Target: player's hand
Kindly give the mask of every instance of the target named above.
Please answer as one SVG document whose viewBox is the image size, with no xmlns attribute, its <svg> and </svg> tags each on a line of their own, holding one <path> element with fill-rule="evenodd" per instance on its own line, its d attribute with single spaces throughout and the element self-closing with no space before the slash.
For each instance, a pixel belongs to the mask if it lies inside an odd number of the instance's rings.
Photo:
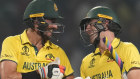
<svg viewBox="0 0 140 79">
<path fill-rule="evenodd" d="M 62 79 L 64 75 L 63 75 L 65 71 L 65 67 L 60 65 L 54 64 L 50 65 L 48 67 L 48 78 L 55 79 Z"/>
<path fill-rule="evenodd" d="M 52 62 L 47 65 L 48 66 L 43 67 L 40 69 L 38 71 L 42 79 L 46 78 L 53 79 L 62 79 L 64 75 L 65 69 L 65 67 L 58 64 L 60 64 L 60 59 L 58 58 L 56 58 L 55 61 Z"/>
</svg>

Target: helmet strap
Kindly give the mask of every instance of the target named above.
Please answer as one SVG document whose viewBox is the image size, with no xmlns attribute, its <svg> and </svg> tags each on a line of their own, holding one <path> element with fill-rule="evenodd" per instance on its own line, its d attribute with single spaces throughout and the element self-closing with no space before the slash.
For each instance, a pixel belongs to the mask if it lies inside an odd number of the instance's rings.
<svg viewBox="0 0 140 79">
<path fill-rule="evenodd" d="M 43 17 L 39 17 L 38 19 L 37 17 L 38 24 L 36 24 L 40 27 L 37 27 L 38 30 L 42 32 L 45 32 L 46 26 L 47 28 L 49 24 L 46 22 L 45 23 L 45 19 Z"/>
<path fill-rule="evenodd" d="M 98 31 L 98 36 L 97 37 L 93 43 L 93 44 L 95 47 L 96 49 L 100 41 L 100 36 L 99 38 L 101 30 L 99 33 Z"/>
<path fill-rule="evenodd" d="M 103 25 L 106 21 L 106 19 L 104 18 L 99 18 L 97 22 L 96 21 L 94 25 L 96 29 L 100 32 L 101 31 L 105 31 L 105 27 Z"/>
<path fill-rule="evenodd" d="M 44 33 L 40 31 L 40 33 L 42 40 L 42 46 L 44 46 L 46 41 L 45 42 Z"/>
<path fill-rule="evenodd" d="M 37 25 L 38 25 L 37 29 L 39 30 L 39 33 L 42 39 L 42 45 L 44 46 L 47 40 L 49 40 L 49 37 L 44 36 L 44 33 L 47 26 L 48 28 L 48 23 L 46 23 L 44 17 L 40 17 L 35 19 L 39 22 L 38 23 Z"/>
</svg>

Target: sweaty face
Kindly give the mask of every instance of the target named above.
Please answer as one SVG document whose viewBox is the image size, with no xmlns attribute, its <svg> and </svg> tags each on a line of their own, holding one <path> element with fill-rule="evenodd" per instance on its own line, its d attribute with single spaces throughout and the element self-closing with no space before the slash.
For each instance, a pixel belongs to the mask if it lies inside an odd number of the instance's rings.
<svg viewBox="0 0 140 79">
<path fill-rule="evenodd" d="M 95 22 L 98 22 L 96 21 L 98 20 L 95 19 L 91 20 L 88 24 L 87 22 L 85 32 L 89 35 L 90 39 L 90 43 L 93 44 L 98 35 L 98 31 L 94 26 Z"/>
<path fill-rule="evenodd" d="M 37 29 L 38 33 L 39 34 L 43 33 L 43 37 L 45 38 L 49 38 L 52 37 L 52 32 L 53 34 L 55 29 L 55 32 L 58 28 L 58 26 L 55 22 L 54 24 L 54 20 L 41 20 L 43 19 L 39 20 L 40 19 L 36 20 L 35 28 Z"/>
</svg>

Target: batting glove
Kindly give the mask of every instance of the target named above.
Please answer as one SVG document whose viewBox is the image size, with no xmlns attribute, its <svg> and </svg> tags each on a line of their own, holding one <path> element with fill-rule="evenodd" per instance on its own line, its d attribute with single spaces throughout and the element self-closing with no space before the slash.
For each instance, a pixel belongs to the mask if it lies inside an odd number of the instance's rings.
<svg viewBox="0 0 140 79">
<path fill-rule="evenodd" d="M 57 57 L 55 61 L 48 64 L 47 66 L 43 67 L 40 69 L 38 71 L 42 79 L 46 78 L 49 79 L 62 79 L 64 75 L 65 69 L 65 67 L 58 64 L 60 64 L 60 59 L 58 58 Z"/>
<path fill-rule="evenodd" d="M 73 78 L 76 79 L 83 79 L 82 77 L 75 77 L 77 78 Z M 90 79 L 91 79 L 89 76 L 84 79 Z"/>
</svg>

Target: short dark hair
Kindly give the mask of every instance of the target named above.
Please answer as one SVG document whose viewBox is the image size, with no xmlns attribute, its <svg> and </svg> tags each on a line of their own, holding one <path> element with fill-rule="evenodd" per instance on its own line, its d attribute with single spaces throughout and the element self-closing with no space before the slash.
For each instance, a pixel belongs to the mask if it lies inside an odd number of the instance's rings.
<svg viewBox="0 0 140 79">
<path fill-rule="evenodd" d="M 25 20 L 24 19 L 24 24 L 28 27 L 33 29 L 34 27 L 34 20 L 33 20 L 29 18 Z"/>
</svg>

